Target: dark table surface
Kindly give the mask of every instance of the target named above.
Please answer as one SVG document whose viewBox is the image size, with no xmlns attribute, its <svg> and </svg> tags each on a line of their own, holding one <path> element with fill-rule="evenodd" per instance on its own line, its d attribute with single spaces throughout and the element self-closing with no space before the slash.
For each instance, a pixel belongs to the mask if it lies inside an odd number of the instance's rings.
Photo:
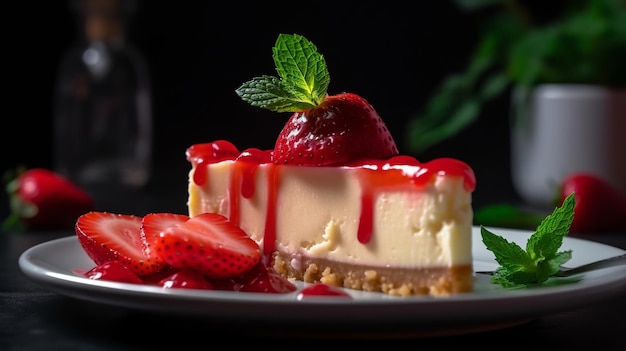
<svg viewBox="0 0 626 351">
<path fill-rule="evenodd" d="M 350 339 L 363 344 L 374 341 L 403 342 L 408 339 L 417 340 L 415 347 L 426 349 L 472 344 L 497 349 L 515 347 L 531 349 L 556 347 L 573 350 L 592 343 L 602 350 L 623 350 L 626 346 L 626 291 L 616 292 L 604 300 L 581 305 L 576 308 L 542 316 L 518 325 L 484 331 L 446 335 L 425 334 L 404 324 L 398 333 L 391 332 L 398 326 L 381 324 L 380 329 L 354 330 L 344 327 L 334 332 L 314 333 L 315 325 L 259 325 L 256 329 L 245 323 L 227 322 L 200 317 L 164 315 L 96 303 L 65 296 L 38 285 L 23 274 L 18 265 L 18 257 L 31 246 L 73 234 L 72 230 L 51 232 L 4 231 L 0 236 L 0 350 L 136 350 L 169 348 L 174 345 L 180 347 L 197 345 L 208 348 L 213 347 L 218 340 L 238 345 L 243 341 L 305 341 L 328 345 L 328 341 Z M 153 211 L 186 212 L 186 192 L 172 187 L 173 183 L 186 184 L 186 173 L 167 181 L 171 185 L 156 184 L 138 192 L 104 190 L 96 196 L 98 209 L 121 213 L 125 212 L 141 215 Z M 626 233 L 585 234 L 583 238 L 626 249 Z M 476 203 L 514 198 L 508 190 L 497 194 L 476 192 Z M 298 345 L 279 343 L 281 348 Z"/>
</svg>

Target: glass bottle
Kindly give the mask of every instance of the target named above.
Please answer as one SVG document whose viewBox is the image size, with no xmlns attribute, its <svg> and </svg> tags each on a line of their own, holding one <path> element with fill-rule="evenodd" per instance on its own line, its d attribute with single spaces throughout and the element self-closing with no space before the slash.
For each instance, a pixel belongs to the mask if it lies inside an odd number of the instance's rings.
<svg viewBox="0 0 626 351">
<path fill-rule="evenodd" d="M 144 186 L 149 180 L 151 163 L 152 137 L 151 93 L 148 69 L 144 57 L 127 40 L 127 23 L 136 5 L 135 0 L 72 0 L 71 5 L 78 19 L 80 38 L 61 61 L 56 89 L 54 125 L 54 163 L 57 171 L 82 186 L 108 185 L 138 188 Z"/>
</svg>

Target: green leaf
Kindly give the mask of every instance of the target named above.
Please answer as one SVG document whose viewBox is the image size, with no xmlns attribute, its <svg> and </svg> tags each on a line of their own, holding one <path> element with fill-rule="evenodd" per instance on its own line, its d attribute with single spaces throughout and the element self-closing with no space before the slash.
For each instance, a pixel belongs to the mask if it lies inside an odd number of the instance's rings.
<svg viewBox="0 0 626 351">
<path fill-rule="evenodd" d="M 315 45 L 302 36 L 298 35 L 294 35 L 280 34 L 273 49 L 273 56 L 277 71 L 284 83 L 287 89 L 304 101 L 308 101 L 313 105 L 317 105 L 325 96 L 329 83 L 329 74 L 324 57 L 317 50 Z"/>
<path fill-rule="evenodd" d="M 291 94 L 290 91 L 284 88 L 280 79 L 276 77 L 264 75 L 260 77 L 256 77 L 244 84 L 236 90 L 237 94 L 245 101 L 249 103 L 253 106 L 265 108 L 277 112 L 292 112 L 294 108 L 303 110 L 313 108 L 312 104 L 300 101 Z"/>
<path fill-rule="evenodd" d="M 529 239 L 526 249 L 532 257 L 541 257 L 550 259 L 554 256 L 562 244 L 563 238 L 569 233 L 569 229 L 573 220 L 574 214 L 575 199 L 572 193 L 564 200 L 562 206 L 556 208 L 553 213 L 545 218 L 539 225 L 535 233 Z"/>
<path fill-rule="evenodd" d="M 481 226 L 481 232 L 482 240 L 488 249 L 494 253 L 496 262 L 497 262 L 502 266 L 504 266 L 511 270 L 518 270 L 522 267 L 529 266 L 533 264 L 532 260 L 526 251 L 523 250 L 519 245 L 493 233 L 488 230 L 483 226 Z"/>
<path fill-rule="evenodd" d="M 242 84 L 236 91 L 241 98 L 252 105 L 278 112 L 293 112 L 307 110 L 319 105 L 326 95 L 330 80 L 328 71 L 324 57 L 318 52 L 315 45 L 302 36 L 298 35 L 280 34 L 272 50 L 274 62 L 279 77 L 264 75 L 260 77 L 256 77 Z"/>
<path fill-rule="evenodd" d="M 480 98 L 484 101 L 487 101 L 495 98 L 501 94 L 511 85 L 511 81 L 507 75 L 502 73 L 500 74 L 495 74 L 492 76 L 487 78 L 484 84 L 479 93 Z"/>
<path fill-rule="evenodd" d="M 546 214 L 542 211 L 531 210 L 510 204 L 502 203 L 504 204 L 497 204 L 487 205 L 477 209 L 474 212 L 474 224 L 478 225 L 535 230 L 541 222 L 546 216 Z"/>
<path fill-rule="evenodd" d="M 562 206 L 557 208 L 540 223 L 535 231 L 528 239 L 526 243 L 526 250 L 522 249 L 519 245 L 493 233 L 481 226 L 481 237 L 488 250 L 492 251 L 499 266 L 491 280 L 492 283 L 499 284 L 504 287 L 518 287 L 533 284 L 542 284 L 559 270 L 560 266 L 572 258 L 572 250 L 557 252 L 561 246 L 563 239 L 568 233 L 573 218 L 575 201 L 573 192 L 564 201 Z"/>
<path fill-rule="evenodd" d="M 479 45 L 465 71 L 461 73 L 453 74 L 446 78 L 422 111 L 414 115 L 409 119 L 405 139 L 410 152 L 418 154 L 438 143 L 455 135 L 478 119 L 485 101 L 500 93 L 506 89 L 510 83 L 507 76 L 500 72 L 492 73 L 498 62 L 494 59 L 498 54 L 500 38 L 496 36 L 487 36 Z"/>
<path fill-rule="evenodd" d="M 536 272 L 531 272 L 520 270 L 515 270 L 505 269 L 505 267 L 498 268 L 490 281 L 495 284 L 499 284 L 506 288 L 520 288 L 524 287 L 528 285 L 535 284 L 538 280 Z"/>
</svg>

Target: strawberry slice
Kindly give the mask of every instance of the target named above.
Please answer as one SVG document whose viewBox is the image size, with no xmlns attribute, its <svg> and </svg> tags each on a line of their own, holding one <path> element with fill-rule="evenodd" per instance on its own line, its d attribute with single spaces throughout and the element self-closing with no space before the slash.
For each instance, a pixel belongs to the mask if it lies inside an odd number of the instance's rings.
<svg viewBox="0 0 626 351">
<path fill-rule="evenodd" d="M 103 280 L 121 282 L 139 284 L 143 284 L 143 281 L 132 271 L 127 267 L 116 261 L 109 261 L 111 262 L 106 262 L 91 269 L 85 273 L 86 277 L 93 280 Z"/>
<path fill-rule="evenodd" d="M 142 220 L 141 227 L 142 248 L 146 256 L 147 256 L 156 263 L 162 264 L 163 260 L 161 258 L 153 249 L 154 243 L 158 239 L 161 232 L 170 227 L 176 225 L 186 222 L 189 218 L 187 215 L 170 213 L 151 213 L 144 216 Z"/>
<path fill-rule="evenodd" d="M 79 216 L 75 225 L 75 232 L 81 245 L 88 256 L 98 265 L 111 261 L 116 261 L 127 267 L 136 274 L 141 277 L 158 271 L 162 267 L 159 263 L 154 261 L 144 253 L 143 248 L 144 244 L 141 235 L 141 229 L 142 217 L 131 215 L 116 214 L 105 212 L 92 211 Z"/>
<path fill-rule="evenodd" d="M 260 262 L 247 272 L 240 276 L 233 279 L 237 288 L 237 291 L 248 292 L 271 293 L 287 293 L 296 290 L 296 286 L 287 279 L 276 272 L 272 269 Z"/>
<path fill-rule="evenodd" d="M 210 278 L 228 278 L 237 276 L 251 269 L 261 259 L 261 251 L 259 245 L 252 239 L 238 226 L 231 222 L 224 216 L 214 213 L 205 213 L 192 217 L 183 223 L 168 228 L 159 234 L 159 239 L 153 245 L 154 249 L 167 264 L 179 269 L 190 268 L 198 271 Z"/>
<path fill-rule="evenodd" d="M 204 275 L 197 271 L 189 269 L 183 269 L 168 276 L 159 281 L 156 285 L 166 288 L 173 288 L 196 289 L 214 290 L 212 284 L 208 281 Z"/>
<path fill-rule="evenodd" d="M 328 96 L 317 106 L 311 109 L 294 113 L 283 128 L 276 141 L 274 151 L 274 164 L 285 164 L 319 166 L 342 164 L 361 159 L 384 159 L 397 155 L 398 150 L 394 140 L 386 125 L 375 110 L 364 98 L 352 93 L 344 93 L 336 95 Z"/>
</svg>

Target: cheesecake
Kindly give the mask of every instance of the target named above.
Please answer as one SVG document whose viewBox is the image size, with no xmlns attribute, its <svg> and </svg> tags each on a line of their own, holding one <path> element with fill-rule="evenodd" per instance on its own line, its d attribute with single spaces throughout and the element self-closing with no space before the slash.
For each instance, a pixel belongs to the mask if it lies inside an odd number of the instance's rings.
<svg viewBox="0 0 626 351">
<path fill-rule="evenodd" d="M 269 266 L 285 277 L 310 283 L 319 282 L 345 288 L 378 292 L 400 296 L 421 295 L 444 296 L 473 291 L 473 276 L 471 237 L 473 212 L 471 202 L 475 179 L 472 169 L 464 162 L 448 157 L 421 163 L 411 156 L 395 156 L 388 159 L 365 159 L 339 166 L 316 167 L 275 164 L 272 160 L 273 150 L 248 149 L 241 152 L 232 144 L 223 140 L 193 145 L 185 153 L 191 165 L 188 186 L 188 209 L 190 217 L 207 212 L 223 214 L 238 225 L 261 246 Z"/>
<path fill-rule="evenodd" d="M 364 97 L 352 92 L 328 94 L 330 79 L 326 61 L 313 43 L 300 35 L 280 34 L 272 51 L 278 76 L 261 75 L 244 83 L 235 91 L 240 98 L 253 106 L 291 115 L 276 138 L 273 150 L 251 148 L 241 151 L 231 142 L 224 140 L 193 144 L 185 152 L 191 167 L 188 184 L 188 213 L 192 217 L 205 213 L 219 213 L 244 230 L 262 249 L 265 264 L 284 277 L 310 283 L 319 282 L 345 288 L 403 296 L 421 295 L 444 296 L 473 291 L 473 277 L 471 239 L 473 212 L 471 202 L 476 180 L 472 168 L 458 159 L 441 158 L 422 163 L 412 156 L 401 155 L 391 133 L 374 107 Z"/>
</svg>

